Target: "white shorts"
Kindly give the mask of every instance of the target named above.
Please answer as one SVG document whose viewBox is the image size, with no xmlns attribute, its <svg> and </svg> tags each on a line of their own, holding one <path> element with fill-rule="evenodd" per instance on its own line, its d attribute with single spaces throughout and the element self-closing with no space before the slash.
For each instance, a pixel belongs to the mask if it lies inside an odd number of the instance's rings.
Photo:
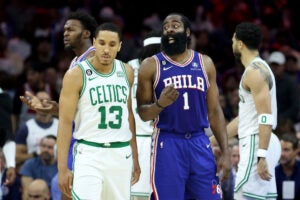
<svg viewBox="0 0 300 200">
<path fill-rule="evenodd" d="M 141 172 L 140 177 L 138 182 L 131 187 L 131 195 L 134 196 L 149 197 L 151 193 L 152 189 L 151 190 L 150 169 L 150 164 L 151 144 L 151 135 L 147 135 L 143 136 L 137 136 L 136 138 L 137 142 L 139 163 L 140 164 Z"/>
<path fill-rule="evenodd" d="M 240 156 L 240 160 L 238 165 L 238 169 L 236 177 L 235 188 L 235 199 L 240 200 L 239 193 L 246 197 L 245 199 L 268 199 L 272 198 L 276 199 L 277 195 L 276 183 L 275 174 L 275 168 L 280 158 L 281 152 L 281 146 L 279 140 L 276 135 L 272 133 L 266 158 L 268 165 L 269 172 L 273 175 L 270 181 L 266 181 L 260 178 L 257 172 L 257 157 L 256 153 L 258 148 L 259 138 L 258 134 L 247 136 L 243 138 L 240 138 L 239 142 Z"/>
<path fill-rule="evenodd" d="M 75 145 L 74 150 L 73 177 L 72 195 L 73 199 L 96 200 L 129 200 L 133 165 L 131 145 L 117 148 L 107 148 L 91 146 L 77 142 Z"/>
</svg>

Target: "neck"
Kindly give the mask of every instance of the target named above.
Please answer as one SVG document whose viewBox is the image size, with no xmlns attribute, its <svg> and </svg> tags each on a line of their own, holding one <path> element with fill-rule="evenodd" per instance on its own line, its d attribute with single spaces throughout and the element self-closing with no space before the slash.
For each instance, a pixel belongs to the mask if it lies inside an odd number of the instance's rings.
<svg viewBox="0 0 300 200">
<path fill-rule="evenodd" d="M 189 59 L 191 55 L 191 51 L 188 49 L 186 49 L 183 53 L 171 56 L 168 55 L 168 57 L 169 57 L 174 61 L 178 63 L 184 64 L 182 63 L 184 63 Z"/>
<path fill-rule="evenodd" d="M 254 59 L 257 57 L 259 57 L 259 52 L 256 50 L 246 50 L 244 54 L 242 54 L 241 59 L 241 61 L 245 68 L 248 67 L 248 66 L 253 60 Z"/>
<path fill-rule="evenodd" d="M 282 165 L 283 170 L 285 174 L 285 175 L 290 176 L 293 172 L 294 168 L 295 160 L 293 160 L 287 163 Z"/>
<path fill-rule="evenodd" d="M 75 54 L 77 57 L 80 56 L 92 46 L 91 42 L 89 41 L 88 41 L 84 43 L 78 47 L 73 50 Z"/>
</svg>

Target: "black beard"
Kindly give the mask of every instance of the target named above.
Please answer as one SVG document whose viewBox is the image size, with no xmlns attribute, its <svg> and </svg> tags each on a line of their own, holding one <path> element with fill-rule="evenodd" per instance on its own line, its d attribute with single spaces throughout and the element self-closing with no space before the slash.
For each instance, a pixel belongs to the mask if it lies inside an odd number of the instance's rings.
<svg viewBox="0 0 300 200">
<path fill-rule="evenodd" d="M 162 49 L 162 50 L 165 54 L 170 56 L 179 54 L 183 53 L 186 49 L 188 38 L 185 32 L 181 32 L 183 33 L 175 33 L 171 35 L 163 35 L 161 39 Z M 169 37 L 171 37 L 175 40 L 174 41 L 173 43 L 169 43 Z"/>
<path fill-rule="evenodd" d="M 233 52 L 236 62 L 241 63 L 241 53 L 239 52 Z"/>
</svg>

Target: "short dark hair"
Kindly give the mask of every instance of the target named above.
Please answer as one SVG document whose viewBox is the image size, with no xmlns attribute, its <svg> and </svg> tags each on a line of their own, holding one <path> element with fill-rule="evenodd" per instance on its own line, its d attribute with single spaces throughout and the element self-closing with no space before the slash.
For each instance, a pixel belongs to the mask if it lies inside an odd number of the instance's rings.
<svg viewBox="0 0 300 200">
<path fill-rule="evenodd" d="M 249 22 L 243 22 L 239 24 L 238 24 L 235 29 L 235 35 L 236 39 L 241 40 L 249 49 L 254 50 L 259 49 L 260 44 L 262 40 L 262 32 L 260 27 L 259 26 Z"/>
<path fill-rule="evenodd" d="M 57 139 L 58 138 L 54 135 L 46 135 L 46 136 L 42 138 L 44 139 L 52 139 L 56 141 Z"/>
<path fill-rule="evenodd" d="M 138 54 L 138 57 L 141 61 L 148 57 L 149 57 L 156 54 L 161 51 L 161 43 L 157 43 L 153 44 L 150 44 L 146 46 L 143 47 Z M 144 40 L 152 37 L 161 37 L 162 32 L 158 30 L 153 30 L 149 32 L 148 32 L 145 37 Z"/>
<path fill-rule="evenodd" d="M 95 30 L 98 25 L 96 21 L 92 16 L 87 13 L 83 11 L 74 11 L 76 12 L 71 12 L 68 17 L 67 20 L 76 20 L 80 21 L 82 25 L 85 29 L 89 31 L 91 36 L 90 35 L 91 40 L 94 36 Z"/>
<path fill-rule="evenodd" d="M 294 134 L 296 133 L 290 132 L 286 132 L 288 133 L 284 133 L 280 138 L 280 140 L 282 140 L 286 142 L 288 142 L 292 144 L 293 150 L 296 150 L 298 146 L 298 139 L 296 135 Z"/>
<path fill-rule="evenodd" d="M 122 33 L 121 28 L 114 23 L 110 22 L 107 22 L 103 23 L 97 27 L 95 33 L 95 37 L 97 36 L 100 31 L 107 31 L 116 32 L 118 35 L 121 42 L 122 40 Z"/>
</svg>

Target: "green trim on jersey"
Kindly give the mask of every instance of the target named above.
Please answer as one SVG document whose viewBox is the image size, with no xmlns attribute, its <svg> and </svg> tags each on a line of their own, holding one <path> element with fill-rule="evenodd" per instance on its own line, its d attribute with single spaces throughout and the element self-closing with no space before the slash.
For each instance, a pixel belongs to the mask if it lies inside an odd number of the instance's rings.
<svg viewBox="0 0 300 200">
<path fill-rule="evenodd" d="M 86 86 L 86 77 L 84 68 L 81 63 L 78 63 L 78 65 L 80 68 L 82 72 L 82 83 L 83 81 L 82 88 L 80 94 L 79 98 L 80 97 L 81 97 L 85 90 Z"/>
<path fill-rule="evenodd" d="M 119 148 L 131 145 L 129 141 L 123 142 L 116 142 L 100 143 L 92 142 L 81 139 L 77 141 L 79 142 L 77 143 L 81 143 L 87 145 L 96 147 L 109 148 Z"/>
<path fill-rule="evenodd" d="M 130 84 L 128 78 L 125 67 L 125 64 L 124 63 L 120 61 L 120 62 L 122 69 L 126 76 L 126 80 L 129 88 L 130 88 Z"/>
<path fill-rule="evenodd" d="M 87 65 L 91 68 L 90 69 L 98 75 L 102 77 L 108 77 L 114 74 L 114 73 L 116 69 L 116 66 L 115 61 L 114 59 L 113 66 L 113 67 L 110 73 L 108 74 L 104 74 L 97 71 L 96 70 L 93 66 L 89 61 L 90 60 L 85 60 Z"/>
<path fill-rule="evenodd" d="M 255 150 L 254 152 L 255 148 L 255 135 L 251 135 L 250 138 L 251 136 L 250 143 L 250 152 L 249 161 L 247 167 L 246 172 L 243 179 L 242 179 L 234 189 L 234 192 L 236 192 L 248 181 L 252 167 L 254 160 Z"/>
</svg>

